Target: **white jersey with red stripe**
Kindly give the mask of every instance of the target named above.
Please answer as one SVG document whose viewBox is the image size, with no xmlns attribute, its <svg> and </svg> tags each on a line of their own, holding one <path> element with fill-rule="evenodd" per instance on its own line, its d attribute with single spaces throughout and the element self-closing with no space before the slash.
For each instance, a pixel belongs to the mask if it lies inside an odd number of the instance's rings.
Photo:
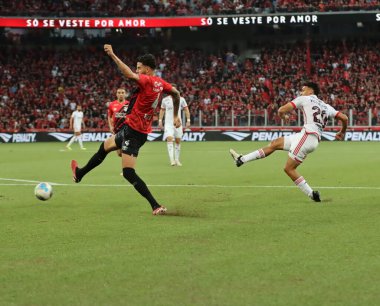
<svg viewBox="0 0 380 306">
<path fill-rule="evenodd" d="M 298 97 L 291 102 L 294 108 L 300 109 L 303 112 L 304 128 L 307 133 L 314 134 L 318 136 L 320 140 L 323 130 L 327 123 L 329 118 L 335 118 L 339 112 L 337 111 L 331 106 L 327 104 L 322 100 L 318 99 L 316 95 L 310 95 L 308 96 L 302 96 Z"/>
</svg>

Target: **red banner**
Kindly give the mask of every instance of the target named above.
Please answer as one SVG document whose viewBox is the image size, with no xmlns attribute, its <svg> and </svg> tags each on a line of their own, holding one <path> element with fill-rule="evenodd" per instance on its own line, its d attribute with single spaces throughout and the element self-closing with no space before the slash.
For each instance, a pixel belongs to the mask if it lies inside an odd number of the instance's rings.
<svg viewBox="0 0 380 306">
<path fill-rule="evenodd" d="M 29 18 L 4 18 L 0 18 L 0 27 L 25 28 L 147 28 L 170 27 L 181 27 L 192 26 L 196 27 L 209 26 L 212 22 L 211 18 L 203 17 L 193 17 L 185 18 L 187 17 L 175 18 L 174 17 L 168 18 Z"/>
</svg>

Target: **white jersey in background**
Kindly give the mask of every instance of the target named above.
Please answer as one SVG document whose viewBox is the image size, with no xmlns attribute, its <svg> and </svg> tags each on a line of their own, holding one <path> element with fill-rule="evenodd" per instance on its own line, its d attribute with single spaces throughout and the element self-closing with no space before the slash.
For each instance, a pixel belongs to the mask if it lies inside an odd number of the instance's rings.
<svg viewBox="0 0 380 306">
<path fill-rule="evenodd" d="M 82 125 L 83 117 L 84 116 L 82 111 L 77 111 L 77 110 L 73 112 L 71 116 L 73 119 L 73 127 L 75 132 L 80 132 L 81 130 Z"/>
<path fill-rule="evenodd" d="M 334 118 L 339 112 L 337 111 L 331 106 L 327 104 L 322 100 L 318 99 L 316 95 L 312 95 L 308 96 L 302 96 L 298 97 L 291 102 L 294 108 L 300 109 L 303 112 L 304 128 L 307 134 L 315 134 L 320 139 L 324 128 L 327 123 L 329 118 Z"/>
<path fill-rule="evenodd" d="M 174 110 L 173 101 L 171 96 L 168 96 L 162 99 L 161 108 L 165 110 L 165 127 L 172 126 L 174 126 L 174 120 L 173 122 L 174 114 Z M 178 117 L 182 119 L 181 116 L 181 112 L 184 108 L 188 106 L 186 100 L 182 97 L 180 97 L 180 102 L 178 112 Z"/>
</svg>

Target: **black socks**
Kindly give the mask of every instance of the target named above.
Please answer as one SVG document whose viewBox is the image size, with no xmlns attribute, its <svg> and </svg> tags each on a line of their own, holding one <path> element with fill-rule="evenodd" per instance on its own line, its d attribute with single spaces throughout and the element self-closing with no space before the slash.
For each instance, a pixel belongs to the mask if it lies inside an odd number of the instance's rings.
<svg viewBox="0 0 380 306">
<path fill-rule="evenodd" d="M 144 181 L 136 174 L 134 169 L 132 168 L 123 168 L 123 175 L 126 180 L 133 185 L 136 190 L 144 197 L 148 200 L 153 210 L 159 207 L 161 207 L 160 206 L 154 198 L 150 192 Z"/>
<path fill-rule="evenodd" d="M 101 164 L 107 155 L 108 154 L 105 150 L 104 147 L 104 143 L 102 143 L 99 148 L 98 152 L 93 155 L 86 165 L 82 168 L 78 168 L 76 172 L 76 175 L 79 180 L 80 180 L 89 172 L 96 167 Z"/>
</svg>

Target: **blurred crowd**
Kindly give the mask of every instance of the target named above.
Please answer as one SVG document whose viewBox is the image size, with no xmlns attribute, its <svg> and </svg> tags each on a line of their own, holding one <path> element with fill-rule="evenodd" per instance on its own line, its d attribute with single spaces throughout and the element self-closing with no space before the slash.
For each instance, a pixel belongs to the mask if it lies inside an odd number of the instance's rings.
<svg viewBox="0 0 380 306">
<path fill-rule="evenodd" d="M 189 104 L 193 124 L 208 126 L 215 125 L 215 112 L 220 126 L 247 125 L 249 113 L 256 120 L 250 121 L 251 125 L 263 125 L 265 110 L 269 125 L 281 124 L 277 112 L 279 106 L 294 99 L 298 94 L 303 81 L 310 80 L 318 82 L 321 88 L 320 97 L 335 108 L 348 114 L 352 110 L 355 125 L 368 125 L 368 111 L 372 112 L 372 125 L 379 124 L 380 92 L 380 41 L 362 41 L 348 42 L 341 41 L 311 44 L 309 54 L 305 43 L 299 43 L 279 46 L 273 45 L 260 46 L 244 57 L 232 52 L 221 52 L 217 54 L 209 54 L 199 50 L 163 50 L 157 54 L 157 74 L 170 82 L 175 82 Z M 106 114 L 107 102 L 116 99 L 116 89 L 123 86 L 130 92 L 135 84 L 125 81 L 113 62 L 105 55 L 101 48 L 90 47 L 74 48 L 23 48 L 19 46 L 0 49 L 0 131 L 26 131 L 32 129 L 68 129 L 71 112 L 80 104 L 84 110 L 86 127 L 94 129 L 107 129 Z M 115 46 L 115 51 L 129 66 L 134 67 L 137 52 L 125 52 Z M 297 119 L 294 115 L 292 124 L 296 124 Z M 232 123 L 232 110 L 234 115 Z"/>
<path fill-rule="evenodd" d="M 124 16 L 128 17 L 139 16 L 151 17 L 156 16 L 177 16 L 200 15 L 241 14 L 271 13 L 280 12 L 317 12 L 351 10 L 375 10 L 380 8 L 380 0 L 339 0 L 335 1 L 327 0 L 91 0 L 32 0 L 6 1 L 2 0 L 0 7 L 0 15 L 5 16 L 55 16 L 59 17 L 66 16 L 96 17 L 103 16 Z"/>
</svg>

